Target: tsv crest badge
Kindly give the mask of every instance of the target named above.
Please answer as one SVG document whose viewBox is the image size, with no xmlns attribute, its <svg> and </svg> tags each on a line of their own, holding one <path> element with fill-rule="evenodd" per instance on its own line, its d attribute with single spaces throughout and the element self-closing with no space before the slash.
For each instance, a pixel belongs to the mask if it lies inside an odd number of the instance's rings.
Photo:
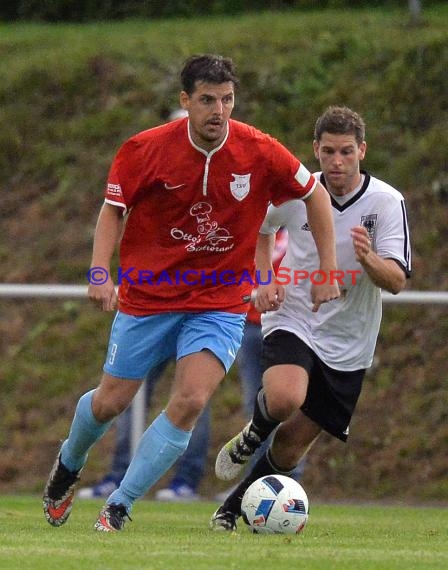
<svg viewBox="0 0 448 570">
<path fill-rule="evenodd" d="M 250 180 L 251 174 L 247 174 L 241 175 L 232 173 L 234 180 L 230 184 L 230 189 L 232 194 L 237 200 L 242 201 L 248 194 L 250 190 Z"/>
</svg>

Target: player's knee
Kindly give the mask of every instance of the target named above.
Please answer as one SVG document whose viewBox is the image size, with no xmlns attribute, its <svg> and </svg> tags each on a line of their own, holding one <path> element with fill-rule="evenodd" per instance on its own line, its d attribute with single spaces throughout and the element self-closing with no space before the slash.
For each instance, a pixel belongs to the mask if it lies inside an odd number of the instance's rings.
<svg viewBox="0 0 448 570">
<path fill-rule="evenodd" d="M 205 395 L 201 394 L 190 394 L 185 400 L 185 408 L 188 412 L 190 416 L 194 416 L 196 419 L 201 414 L 207 403 L 207 399 Z"/>
<path fill-rule="evenodd" d="M 303 400 L 300 396 L 300 394 L 290 393 L 281 393 L 273 393 L 266 396 L 266 405 L 269 416 L 283 422 L 292 416 L 302 404 Z"/>
<path fill-rule="evenodd" d="M 169 415 L 174 424 L 183 429 L 190 429 L 195 423 L 207 404 L 208 399 L 205 394 L 199 393 L 182 394 L 176 393 L 170 400 L 166 408 Z"/>
<path fill-rule="evenodd" d="M 284 421 L 290 417 L 294 412 L 296 408 L 292 402 L 284 401 L 275 401 L 271 404 L 268 403 L 267 407 L 269 415 L 279 421 Z"/>
<path fill-rule="evenodd" d="M 103 394 L 95 394 L 92 400 L 92 411 L 97 421 L 103 423 L 113 419 L 124 411 L 128 407 L 129 403 L 128 399 L 124 398 L 106 396 Z"/>
</svg>

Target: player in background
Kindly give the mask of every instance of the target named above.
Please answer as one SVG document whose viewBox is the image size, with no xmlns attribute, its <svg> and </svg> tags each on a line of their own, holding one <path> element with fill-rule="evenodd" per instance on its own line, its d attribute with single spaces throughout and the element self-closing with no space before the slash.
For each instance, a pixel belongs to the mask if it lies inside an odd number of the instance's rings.
<svg viewBox="0 0 448 570">
<path fill-rule="evenodd" d="M 218 454 L 215 469 L 218 478 L 229 480 L 236 476 L 263 441 L 275 430 L 273 441 L 268 450 L 213 515 L 210 524 L 212 529 L 235 531 L 243 494 L 252 482 L 265 475 L 273 473 L 287 475 L 312 446 L 323 430 L 344 442 L 348 438 L 350 421 L 361 390 L 365 371 L 372 363 L 382 313 L 381 288 L 397 295 L 403 288 L 410 273 L 410 247 L 408 227 L 403 196 L 395 188 L 359 169 L 366 152 L 365 127 L 362 117 L 346 107 L 329 107 L 317 121 L 314 136 L 314 152 L 322 170 L 315 175 L 326 188 L 331 199 L 335 223 L 338 275 L 342 295 L 339 299 L 322 307 L 318 313 L 312 312 L 306 302 L 311 287 L 310 276 L 318 265 L 318 256 L 310 234 L 309 220 L 302 202 L 296 201 L 270 208 L 260 231 L 261 235 L 257 249 L 257 265 L 262 275 L 272 269 L 270 257 L 273 235 L 279 226 L 285 226 L 289 234 L 288 248 L 279 271 L 279 283 L 259 286 L 256 305 L 263 314 L 262 327 L 264 336 L 263 357 L 263 388 L 258 395 L 251 420 L 244 429 L 225 445 Z M 274 297 L 283 300 L 279 308 L 270 306 Z"/>
<path fill-rule="evenodd" d="M 129 405 L 149 370 L 168 358 L 176 357 L 175 378 L 167 405 L 142 435 L 135 454 L 118 489 L 107 498 L 94 527 L 99 532 L 114 532 L 122 529 L 135 501 L 145 495 L 185 451 L 197 419 L 232 364 L 240 345 L 253 284 L 255 248 L 259 229 L 270 203 L 277 205 L 292 199 L 303 199 L 320 259 L 320 267 L 326 276 L 336 269 L 334 226 L 328 193 L 303 164 L 275 139 L 246 124 L 231 119 L 237 82 L 234 66 L 230 59 L 212 55 L 199 55 L 188 58 L 181 73 L 182 87 L 179 101 L 190 117 L 141 132 L 124 143 L 117 153 L 110 169 L 104 203 L 99 215 L 94 241 L 91 268 L 104 268 L 109 278 L 100 285 L 89 284 L 89 297 L 104 311 L 118 310 L 113 323 L 102 378 L 98 387 L 80 397 L 67 439 L 63 442 L 48 479 L 43 495 L 43 510 L 49 525 L 60 526 L 66 522 L 72 509 L 75 486 L 91 448 L 109 428 L 113 419 Z M 339 286 L 328 283 L 311 289 L 309 302 L 314 311 L 339 297 Z M 119 294 L 117 298 L 110 270 L 110 262 L 120 236 Z M 281 299 L 270 299 L 272 309 L 279 306 Z M 123 230 L 123 215 L 127 212 L 126 223 Z"/>
<path fill-rule="evenodd" d="M 247 314 L 243 338 L 240 349 L 237 354 L 236 361 L 243 391 L 244 416 L 247 421 L 251 418 L 255 400 L 262 385 L 262 378 L 263 374 L 262 361 L 263 335 L 261 325 L 261 314 L 256 308 L 253 301 Z M 283 226 L 276 232 L 272 258 L 273 271 L 277 271 L 280 266 L 286 251 L 288 242 L 288 232 Z M 291 476 L 298 481 L 302 478 L 306 461 L 301 461 L 294 469 Z M 269 440 L 266 440 L 262 446 L 258 448 L 247 467 L 248 469 L 268 447 Z M 222 494 L 217 496 L 222 497 Z"/>
</svg>

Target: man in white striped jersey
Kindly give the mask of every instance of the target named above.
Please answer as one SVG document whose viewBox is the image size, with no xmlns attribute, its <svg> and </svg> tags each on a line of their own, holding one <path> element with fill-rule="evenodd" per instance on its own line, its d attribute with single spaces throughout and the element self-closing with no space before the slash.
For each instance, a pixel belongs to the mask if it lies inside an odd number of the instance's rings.
<svg viewBox="0 0 448 570">
<path fill-rule="evenodd" d="M 313 312 L 308 300 L 312 282 L 320 279 L 317 254 L 303 204 L 298 199 L 270 209 L 260 231 L 263 237 L 257 250 L 257 266 L 263 283 L 272 268 L 270 253 L 275 232 L 282 225 L 289 231 L 289 241 L 287 251 L 277 275 L 277 282 L 259 285 L 256 306 L 263 314 L 263 387 L 258 394 L 252 419 L 218 454 L 215 470 L 218 478 L 228 480 L 235 478 L 251 456 L 272 431 L 277 429 L 270 447 L 212 517 L 211 529 L 235 531 L 244 493 L 251 483 L 262 476 L 274 473 L 289 475 L 292 469 L 307 452 L 323 430 L 343 441 L 347 441 L 350 421 L 360 394 L 366 369 L 371 366 L 382 315 L 381 288 L 397 295 L 403 288 L 410 273 L 410 241 L 403 197 L 395 188 L 359 169 L 366 152 L 364 120 L 347 107 L 329 107 L 316 122 L 313 147 L 322 169 L 315 175 L 330 193 L 336 230 L 337 271 L 332 277 L 337 280 L 342 293 L 341 297 L 321 307 L 320 312 Z"/>
</svg>

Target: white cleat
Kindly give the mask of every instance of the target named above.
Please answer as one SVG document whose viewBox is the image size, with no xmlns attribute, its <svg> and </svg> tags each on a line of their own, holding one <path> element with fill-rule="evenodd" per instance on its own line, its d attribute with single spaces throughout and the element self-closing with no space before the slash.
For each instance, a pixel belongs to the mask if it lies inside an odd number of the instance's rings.
<svg viewBox="0 0 448 570">
<path fill-rule="evenodd" d="M 239 474 L 261 444 L 260 438 L 251 428 L 251 421 L 242 429 L 242 431 L 224 445 L 218 453 L 215 464 L 215 471 L 216 475 L 219 479 L 228 481 L 234 479 Z"/>
</svg>

